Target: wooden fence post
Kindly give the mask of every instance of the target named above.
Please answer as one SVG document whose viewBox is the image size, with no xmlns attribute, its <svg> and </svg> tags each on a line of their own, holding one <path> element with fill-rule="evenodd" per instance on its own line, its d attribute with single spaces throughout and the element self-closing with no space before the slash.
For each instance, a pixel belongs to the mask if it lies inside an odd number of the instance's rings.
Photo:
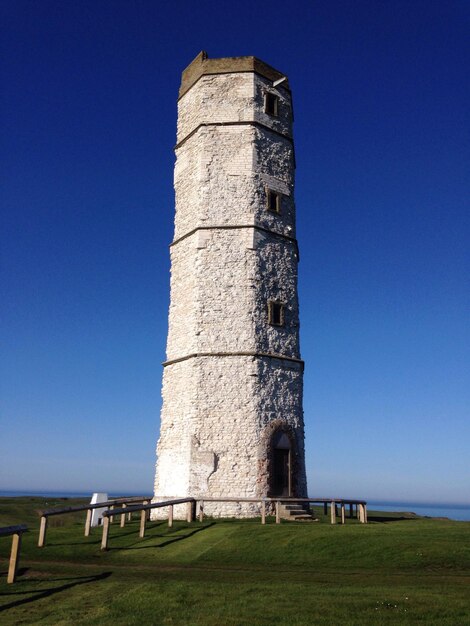
<svg viewBox="0 0 470 626">
<path fill-rule="evenodd" d="M 90 535 L 91 522 L 92 514 L 92 509 L 87 509 L 86 519 L 85 524 L 84 536 L 87 537 Z"/>
<path fill-rule="evenodd" d="M 112 515 L 110 515 L 109 518 L 110 523 L 113 523 L 114 521 L 114 516 Z M 114 510 L 114 505 L 111 505 L 109 508 L 110 511 Z"/>
<path fill-rule="evenodd" d="M 199 522 L 201 522 L 203 521 L 204 509 L 204 502 L 202 499 L 199 503 Z"/>
<path fill-rule="evenodd" d="M 150 520 L 150 516 L 151 512 L 149 508 L 146 512 L 146 517 L 147 521 Z M 144 500 L 143 503 L 143 505 L 146 505 L 150 503 L 150 501 L 148 500 Z"/>
<path fill-rule="evenodd" d="M 187 502 L 187 522 L 190 523 L 193 521 L 193 502 Z"/>
<path fill-rule="evenodd" d="M 7 583 L 11 584 L 15 582 L 19 560 L 20 551 L 21 547 L 21 534 L 23 534 L 19 532 L 12 535 L 12 540 L 11 551 L 9 565 L 7 580 Z"/>
<path fill-rule="evenodd" d="M 334 501 L 331 501 L 330 504 L 330 518 L 331 524 L 336 524 L 336 505 Z"/>
<path fill-rule="evenodd" d="M 341 524 L 345 524 L 345 504 L 343 503 L 341 503 Z"/>
<path fill-rule="evenodd" d="M 103 516 L 102 521 L 103 519 L 103 529 L 102 533 L 101 550 L 108 550 L 109 530 L 110 521 L 109 516 Z"/>
<path fill-rule="evenodd" d="M 120 527 L 123 528 L 125 527 L 126 517 L 126 513 L 122 513 L 121 516 L 120 523 Z M 124 502 L 122 505 L 123 510 L 124 509 L 128 507 L 127 506 Z"/>
<path fill-rule="evenodd" d="M 276 501 L 276 524 L 280 524 L 280 501 Z"/>
<path fill-rule="evenodd" d="M 366 524 L 368 523 L 367 516 L 367 507 L 365 503 L 364 506 L 364 523 Z"/>
<path fill-rule="evenodd" d="M 38 543 L 38 547 L 44 547 L 46 542 L 46 534 L 47 530 L 48 518 L 45 516 L 41 516 L 40 527 L 39 538 Z"/>
<path fill-rule="evenodd" d="M 144 538 L 145 534 L 145 530 L 147 517 L 147 510 L 143 509 L 141 512 L 140 530 L 139 534 L 140 538 Z"/>
<path fill-rule="evenodd" d="M 173 505 L 171 505 L 169 506 L 168 517 L 168 527 L 170 527 L 170 529 L 173 525 L 173 509 L 174 509 Z"/>
<path fill-rule="evenodd" d="M 262 501 L 261 516 L 261 524 L 265 525 L 266 523 L 266 504 L 264 500 Z"/>
</svg>

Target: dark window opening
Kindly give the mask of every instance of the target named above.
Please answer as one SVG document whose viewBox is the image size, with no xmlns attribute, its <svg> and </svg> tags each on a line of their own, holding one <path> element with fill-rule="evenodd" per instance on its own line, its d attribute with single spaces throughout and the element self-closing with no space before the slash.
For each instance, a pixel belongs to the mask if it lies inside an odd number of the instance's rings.
<svg viewBox="0 0 470 626">
<path fill-rule="evenodd" d="M 273 93 L 267 92 L 265 94 L 265 113 L 274 116 L 278 116 L 279 102 L 279 97 Z"/>
<path fill-rule="evenodd" d="M 281 209 L 281 194 L 267 188 L 267 209 L 273 212 L 280 213 Z"/>
<path fill-rule="evenodd" d="M 268 304 L 268 320 L 269 324 L 279 326 L 284 326 L 284 306 L 282 303 L 275 301 L 270 301 Z"/>
</svg>

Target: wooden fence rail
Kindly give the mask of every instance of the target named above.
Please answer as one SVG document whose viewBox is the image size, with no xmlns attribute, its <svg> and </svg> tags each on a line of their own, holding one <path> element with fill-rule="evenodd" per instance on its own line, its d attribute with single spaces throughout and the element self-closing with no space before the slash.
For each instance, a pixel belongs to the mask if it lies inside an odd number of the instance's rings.
<svg viewBox="0 0 470 626">
<path fill-rule="evenodd" d="M 12 540 L 10 558 L 7 579 L 7 583 L 11 584 L 15 582 L 18 568 L 21 546 L 22 534 L 28 530 L 27 525 L 15 525 L 17 526 L 12 526 L 0 528 L 0 536 L 12 536 Z"/>
<path fill-rule="evenodd" d="M 276 524 L 280 524 L 280 504 L 287 504 L 305 503 L 314 504 L 323 504 L 325 516 L 328 510 L 328 505 L 330 505 L 330 518 L 331 524 L 336 524 L 336 519 L 338 516 L 338 507 L 340 507 L 341 524 L 345 524 L 345 506 L 349 504 L 350 512 L 350 517 L 353 517 L 353 506 L 356 506 L 356 515 L 361 523 L 367 523 L 367 501 L 355 499 L 329 498 L 295 498 L 291 497 L 281 498 L 277 497 L 253 498 L 219 498 L 207 497 L 199 500 L 199 521 L 203 521 L 204 511 L 204 502 L 254 502 L 261 503 L 261 523 L 265 525 L 266 509 L 266 503 L 275 503 Z"/>
<path fill-rule="evenodd" d="M 84 536 L 89 536 L 91 527 L 92 511 L 95 509 L 100 509 L 104 508 L 112 511 L 117 506 L 121 506 L 126 507 L 130 504 L 147 503 L 151 500 L 151 496 L 139 497 L 121 498 L 93 504 L 78 505 L 64 508 L 44 510 L 39 512 L 40 518 L 40 527 L 38 543 L 38 547 L 44 547 L 46 543 L 46 538 L 48 523 L 48 518 L 52 516 L 74 513 L 83 511 L 87 511 L 84 532 Z M 121 515 L 121 526 L 124 526 L 125 520 L 124 514 L 124 523 Z M 111 512 L 111 523 L 113 520 L 113 515 Z"/>
</svg>

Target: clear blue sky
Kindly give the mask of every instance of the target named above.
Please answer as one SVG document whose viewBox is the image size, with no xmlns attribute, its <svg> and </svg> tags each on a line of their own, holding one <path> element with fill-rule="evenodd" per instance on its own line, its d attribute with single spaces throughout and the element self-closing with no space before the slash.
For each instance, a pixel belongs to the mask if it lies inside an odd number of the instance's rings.
<svg viewBox="0 0 470 626">
<path fill-rule="evenodd" d="M 298 224 L 300 251 L 301 348 L 306 363 L 304 404 L 310 494 L 419 501 L 470 502 L 469 337 L 468 319 L 469 299 L 469 90 L 468 85 L 470 5 L 467 1 L 330 1 L 266 2 L 81 0 L 77 2 L 11 0 L 2 2 L 2 170 L 2 383 L 0 489 L 97 490 L 147 492 L 152 490 L 169 298 L 169 243 L 172 237 L 174 203 L 172 186 L 177 94 L 181 72 L 202 48 L 212 57 L 255 55 L 288 74 L 294 94 Z"/>
</svg>

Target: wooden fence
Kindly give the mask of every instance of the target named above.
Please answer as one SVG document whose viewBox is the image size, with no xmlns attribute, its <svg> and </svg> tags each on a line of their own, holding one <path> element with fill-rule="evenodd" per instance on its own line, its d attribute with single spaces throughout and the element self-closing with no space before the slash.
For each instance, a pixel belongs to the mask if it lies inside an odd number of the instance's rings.
<svg viewBox="0 0 470 626">
<path fill-rule="evenodd" d="M 204 502 L 221 502 L 254 503 L 261 505 L 261 524 L 266 524 L 266 505 L 274 502 L 276 524 L 280 524 L 281 520 L 280 510 L 281 504 L 307 503 L 324 505 L 325 515 L 328 504 L 330 505 L 331 524 L 335 524 L 339 505 L 341 509 L 341 523 L 345 524 L 345 507 L 348 503 L 350 507 L 350 517 L 353 517 L 353 506 L 356 505 L 356 515 L 361 523 L 367 523 L 367 516 L 366 501 L 360 500 L 354 500 L 315 498 L 225 498 L 194 498 L 191 497 L 137 505 L 119 509 L 104 511 L 103 516 L 103 530 L 101 546 L 101 550 L 107 550 L 109 546 L 109 532 L 110 518 L 114 515 L 124 515 L 130 512 L 141 512 L 139 535 L 142 539 L 145 535 L 146 524 L 150 510 L 158 508 L 168 508 L 168 526 L 173 527 L 174 506 L 187 503 L 187 521 L 192 523 L 197 507 L 199 521 L 202 522 L 204 517 Z"/>
<path fill-rule="evenodd" d="M 261 508 L 261 524 L 266 524 L 267 504 L 274 504 L 276 525 L 281 523 L 281 504 L 323 504 L 325 515 L 330 505 L 330 518 L 331 524 L 336 524 L 336 518 L 340 515 L 342 525 L 346 520 L 345 507 L 349 504 L 349 517 L 353 517 L 355 508 L 355 515 L 361 523 L 367 523 L 367 512 L 366 501 L 353 499 L 309 498 L 246 498 L 238 497 L 216 498 L 212 497 L 196 498 L 191 497 L 160 502 L 151 503 L 151 497 L 138 497 L 116 499 L 105 502 L 75 506 L 64 508 L 47 510 L 40 512 L 41 519 L 38 543 L 38 547 L 44 547 L 46 543 L 46 537 L 49 517 L 83 511 L 87 512 L 85 524 L 84 536 L 90 536 L 92 510 L 100 508 L 108 508 L 103 514 L 103 526 L 102 549 L 107 549 L 109 540 L 109 524 L 113 522 L 114 517 L 119 515 L 121 519 L 120 526 L 124 527 L 126 519 L 130 519 L 134 512 L 141 512 L 140 537 L 145 537 L 145 525 L 149 518 L 150 510 L 157 508 L 168 508 L 168 523 L 171 527 L 173 523 L 174 505 L 187 503 L 187 522 L 193 521 L 197 508 L 199 521 L 202 522 L 204 517 L 204 504 L 210 502 L 230 502 L 259 504 Z"/>
<path fill-rule="evenodd" d="M 280 524 L 280 504 L 295 504 L 299 503 L 314 504 L 323 504 L 324 508 L 324 514 L 327 514 L 328 505 L 330 505 L 330 518 L 331 524 L 336 524 L 336 517 L 338 517 L 338 507 L 340 507 L 341 524 L 345 524 L 345 507 L 349 504 L 349 516 L 353 518 L 353 507 L 356 506 L 356 516 L 361 523 L 367 523 L 367 504 L 365 500 L 349 499 L 311 498 L 286 498 L 268 497 L 255 499 L 251 498 L 215 498 L 207 497 L 198 499 L 199 507 L 199 520 L 202 521 L 204 513 L 204 502 L 248 502 L 261 503 L 261 523 L 266 524 L 266 503 L 275 503 L 275 509 L 276 523 Z"/>
<path fill-rule="evenodd" d="M 140 497 L 121 498 L 93 504 L 80 505 L 57 509 L 44 510 L 40 512 L 40 527 L 38 543 L 38 547 L 44 547 L 46 543 L 46 537 L 49 517 L 54 516 L 86 511 L 87 513 L 85 522 L 84 535 L 89 537 L 91 526 L 92 510 L 104 508 L 111 512 L 111 523 L 113 520 L 113 509 L 117 506 L 124 508 L 130 505 L 141 503 L 145 504 L 150 502 L 151 496 Z M 130 516 L 130 512 L 125 511 L 121 516 L 121 526 L 124 526 L 126 512 Z"/>
</svg>

